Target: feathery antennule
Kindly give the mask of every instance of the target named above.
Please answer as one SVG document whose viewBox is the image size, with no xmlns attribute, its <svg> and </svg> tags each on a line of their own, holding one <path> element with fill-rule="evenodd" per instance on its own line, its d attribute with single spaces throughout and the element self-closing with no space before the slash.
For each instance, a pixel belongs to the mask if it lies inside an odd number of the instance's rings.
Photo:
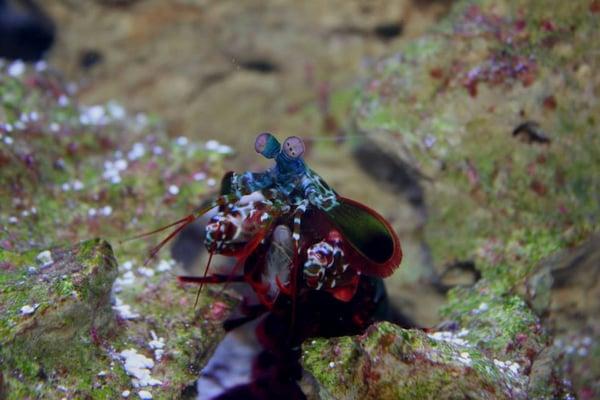
<svg viewBox="0 0 600 400">
<path fill-rule="evenodd" d="M 174 237 L 179 233 L 187 226 L 193 222 L 197 217 L 193 214 L 192 214 L 180 221 L 181 225 L 175 229 L 157 245 L 152 248 L 147 259 L 146 259 L 143 266 L 147 266 L 148 264 L 165 245 Z M 159 232 L 164 229 L 158 229 Z"/>
<path fill-rule="evenodd" d="M 139 239 L 150 236 L 157 233 L 161 232 L 167 229 L 180 224 L 186 222 L 191 218 L 189 217 L 193 217 L 195 215 L 189 215 L 179 220 L 162 227 L 156 229 L 152 231 L 143 233 L 141 234 L 126 238 L 119 241 L 120 244 L 130 241 Z"/>
<path fill-rule="evenodd" d="M 147 266 L 148 264 L 164 246 L 187 226 L 202 216 L 211 209 L 215 207 L 214 201 L 209 204 L 201 207 L 187 216 L 160 228 L 131 237 L 123 239 L 119 243 L 127 242 L 133 240 L 144 238 L 164 231 L 175 226 L 178 226 L 170 234 L 157 245 L 152 248 L 147 259 L 145 260 L 143 265 Z"/>
</svg>

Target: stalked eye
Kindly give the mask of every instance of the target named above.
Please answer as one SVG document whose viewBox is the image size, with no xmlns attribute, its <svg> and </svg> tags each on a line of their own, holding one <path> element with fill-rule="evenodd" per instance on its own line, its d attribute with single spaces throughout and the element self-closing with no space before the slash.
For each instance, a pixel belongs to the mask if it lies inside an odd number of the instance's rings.
<svg viewBox="0 0 600 400">
<path fill-rule="evenodd" d="M 301 138 L 295 136 L 291 136 L 286 139 L 283 144 L 283 150 L 288 157 L 294 158 L 298 158 L 303 155 L 305 150 L 305 146 Z"/>
<path fill-rule="evenodd" d="M 255 149 L 257 153 L 262 153 L 264 150 L 267 144 L 268 140 L 272 135 L 269 133 L 264 132 L 258 135 L 255 142 Z"/>
<path fill-rule="evenodd" d="M 267 158 L 273 158 L 279 153 L 280 149 L 280 145 L 276 138 L 270 133 L 266 132 L 258 135 L 255 141 L 255 148 L 256 152 L 261 154 Z"/>
</svg>

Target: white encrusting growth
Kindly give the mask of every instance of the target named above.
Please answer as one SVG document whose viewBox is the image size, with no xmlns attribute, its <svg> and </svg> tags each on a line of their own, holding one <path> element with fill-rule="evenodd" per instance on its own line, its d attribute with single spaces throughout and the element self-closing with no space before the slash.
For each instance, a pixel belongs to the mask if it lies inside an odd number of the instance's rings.
<svg viewBox="0 0 600 400">
<path fill-rule="evenodd" d="M 41 252 L 37 255 L 36 260 L 40 263 L 42 268 L 44 268 L 48 267 L 54 263 L 51 252 L 48 250 L 46 250 Z"/>
<path fill-rule="evenodd" d="M 482 302 L 477 309 L 473 310 L 472 313 L 474 314 L 478 314 L 486 312 L 489 308 L 489 306 L 487 303 L 483 302 Z"/>
<path fill-rule="evenodd" d="M 205 146 L 206 150 L 213 151 L 220 154 L 228 154 L 233 152 L 232 148 L 229 146 L 222 144 L 215 140 L 210 140 L 206 142 Z"/>
<path fill-rule="evenodd" d="M 178 194 L 179 194 L 180 188 L 176 185 L 173 184 L 169 186 L 168 190 L 169 194 L 173 195 L 174 196 Z"/>
<path fill-rule="evenodd" d="M 120 317 L 127 320 L 131 320 L 139 317 L 140 315 L 132 310 L 130 305 L 124 304 L 121 299 L 115 296 L 115 304 L 112 308 L 118 313 Z"/>
<path fill-rule="evenodd" d="M 20 311 L 21 315 L 30 315 L 34 313 L 35 311 L 39 306 L 37 303 L 33 305 L 26 305 L 22 307 L 21 307 Z"/>
<path fill-rule="evenodd" d="M 73 190 L 78 191 L 82 190 L 84 187 L 84 183 L 79 180 L 75 180 L 72 182 L 72 186 Z"/>
<path fill-rule="evenodd" d="M 154 350 L 154 357 L 156 361 L 160 361 L 164 352 L 164 348 L 165 344 L 164 338 L 160 337 L 157 336 L 155 332 L 152 329 L 150 332 L 152 339 L 149 343 L 149 347 Z"/>
<path fill-rule="evenodd" d="M 64 95 L 60 95 L 58 99 L 58 104 L 62 107 L 64 107 L 68 106 L 70 102 L 68 97 L 67 96 L 63 94 Z"/>
<path fill-rule="evenodd" d="M 132 161 L 136 160 L 144 156 L 146 152 L 146 150 L 144 144 L 139 142 L 135 142 L 132 148 L 129 152 L 128 151 L 127 158 Z"/>
<path fill-rule="evenodd" d="M 205 172 L 197 172 L 192 176 L 195 181 L 201 181 L 205 179 L 206 179 L 207 175 Z"/>
<path fill-rule="evenodd" d="M 512 380 L 517 380 L 521 378 L 520 369 L 520 365 L 515 362 L 509 361 L 510 360 L 504 361 L 494 359 L 493 361 L 496 366 L 504 373 L 508 375 Z"/>
<path fill-rule="evenodd" d="M 460 338 L 465 336 L 469 332 L 465 330 L 461 330 L 460 332 L 445 331 L 441 331 L 428 334 L 429 337 L 437 341 L 441 341 L 446 342 L 460 346 L 468 347 L 472 346 L 466 341 L 467 340 Z"/>
<path fill-rule="evenodd" d="M 456 360 L 463 364 L 469 366 L 473 365 L 472 364 L 472 361 L 470 353 L 462 351 L 458 356 Z"/>
<path fill-rule="evenodd" d="M 170 271 L 176 263 L 174 260 L 170 259 L 166 260 L 162 259 L 155 268 L 141 266 L 134 269 L 134 264 L 133 260 L 128 260 L 122 263 L 119 268 L 122 272 L 117 278 L 113 290 L 114 293 L 118 293 L 122 292 L 124 286 L 130 286 L 135 284 L 136 280 L 136 272 L 137 275 L 149 278 L 154 276 L 159 273 Z M 129 306 L 125 305 L 123 309 L 120 307 L 122 303 L 118 298 L 115 310 L 116 309 L 120 309 L 124 311 L 124 315 L 132 315 L 127 313 Z"/>
<path fill-rule="evenodd" d="M 104 170 L 102 175 L 103 179 L 104 179 L 114 184 L 120 183 L 122 179 L 120 173 L 124 171 L 127 167 L 129 163 L 125 160 L 120 158 L 113 162 L 113 161 L 108 160 L 104 162 Z"/>
<path fill-rule="evenodd" d="M 106 106 L 106 110 L 109 115 L 114 119 L 122 119 L 126 117 L 126 111 L 124 107 L 115 101 L 109 101 Z"/>
<path fill-rule="evenodd" d="M 163 384 L 160 380 L 156 379 L 151 376 L 151 370 L 154 366 L 154 361 L 151 359 L 139 353 L 134 349 L 129 349 L 120 352 L 119 355 L 123 363 L 124 368 L 128 375 L 133 377 L 132 382 L 135 387 L 154 386 Z"/>
<path fill-rule="evenodd" d="M 82 125 L 104 125 L 108 123 L 109 119 L 107 115 L 104 107 L 100 105 L 95 105 L 87 107 L 81 107 L 79 120 Z"/>
<path fill-rule="evenodd" d="M 120 289 L 120 286 L 128 286 L 134 284 L 135 280 L 135 276 L 133 272 L 131 271 L 126 271 L 122 276 L 117 278 L 115 282 L 115 287 Z"/>
<path fill-rule="evenodd" d="M 168 261 L 163 259 L 162 261 L 161 259 L 156 268 L 156 270 L 159 272 L 165 272 L 171 270 L 174 265 L 175 265 L 175 261 L 174 260 L 170 260 Z"/>
<path fill-rule="evenodd" d="M 137 270 L 137 272 L 141 275 L 148 277 L 150 277 L 154 276 L 155 272 L 153 269 L 146 267 L 139 267 Z"/>
<path fill-rule="evenodd" d="M 9 65 L 7 71 L 8 75 L 12 76 L 13 77 L 18 77 L 22 75 L 25 71 L 25 64 L 24 62 L 20 60 L 16 60 Z"/>
<path fill-rule="evenodd" d="M 109 205 L 97 209 L 93 208 L 88 209 L 88 216 L 93 218 L 97 216 L 98 215 L 107 217 L 111 215 L 113 211 L 113 208 Z"/>
</svg>

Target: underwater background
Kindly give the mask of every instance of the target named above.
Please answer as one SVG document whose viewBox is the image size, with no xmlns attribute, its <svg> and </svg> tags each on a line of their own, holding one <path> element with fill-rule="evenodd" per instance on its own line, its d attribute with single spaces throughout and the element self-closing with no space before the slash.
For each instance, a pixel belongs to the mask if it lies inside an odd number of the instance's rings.
<svg viewBox="0 0 600 400">
<path fill-rule="evenodd" d="M 361 334 L 318 335 L 303 342 L 290 381 L 299 396 L 314 399 L 517 399 L 600 398 L 600 235 L 600 139 L 598 133 L 600 79 L 600 1 L 541 0 L 259 1 L 160 0 L 0 0 L 0 399 L 153 398 L 250 398 L 228 391 L 256 375 L 254 324 L 227 336 L 223 324 L 236 315 L 249 289 L 221 291 L 219 285 L 205 288 L 195 308 L 195 289 L 177 283 L 177 274 L 201 274 L 206 261 L 202 225 L 192 225 L 147 265 L 144 261 L 161 236 L 123 242 L 127 238 L 175 221 L 218 194 L 221 178 L 228 171 L 261 171 L 272 165 L 254 152 L 255 137 L 262 132 L 301 137 L 306 145 L 305 162 L 340 195 L 364 203 L 386 218 L 399 236 L 405 258 L 386 284 L 388 314 Z M 206 381 L 210 367 L 227 371 Z M 236 370 L 236 362 L 246 358 L 248 366 Z M 268 389 L 256 394 L 256 398 L 270 398 Z"/>
</svg>

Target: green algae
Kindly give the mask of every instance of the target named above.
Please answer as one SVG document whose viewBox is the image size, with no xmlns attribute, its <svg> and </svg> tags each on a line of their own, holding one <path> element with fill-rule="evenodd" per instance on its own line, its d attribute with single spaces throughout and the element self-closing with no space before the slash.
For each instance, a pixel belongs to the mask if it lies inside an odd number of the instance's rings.
<svg viewBox="0 0 600 400">
<path fill-rule="evenodd" d="M 115 102 L 92 106 L 81 104 L 52 71 L 27 68 L 21 76 L 11 76 L 0 66 L 0 205 L 0 338 L 0 395 L 9 398 L 117 398 L 125 389 L 135 394 L 134 382 L 124 369 L 120 352 L 130 348 L 156 361 L 151 375 L 162 382 L 161 386 L 145 387 L 158 399 L 175 397 L 196 380 L 199 371 L 224 333 L 220 326 L 237 300 L 227 296 L 216 299 L 206 291 L 195 314 L 191 311 L 193 299 L 177 284 L 172 270 L 176 267 L 167 256 L 143 267 L 151 240 L 141 240 L 119 243 L 125 238 L 177 219 L 193 210 L 204 197 L 216 191 L 215 182 L 220 178 L 224 158 L 231 150 L 192 141 L 184 137 L 170 138 L 160 119 L 142 114 L 131 114 Z M 156 337 L 164 341 L 163 353 L 160 359 L 149 344 Z M 53 262 L 47 267 L 36 257 L 48 248 Z M 25 305 L 35 309 L 30 315 L 20 311 Z M 94 237 L 108 238 L 113 246 L 100 239 L 87 240 Z M 117 305 L 118 301 L 130 308 L 123 311 Z M 213 303 L 219 304 L 220 312 L 213 312 Z"/>
<path fill-rule="evenodd" d="M 318 339 L 304 345 L 302 362 L 307 371 L 318 381 L 325 398 L 341 398 L 348 399 L 371 398 L 422 399 L 439 398 L 446 399 L 471 397 L 478 398 L 524 398 L 523 381 L 521 375 L 508 373 L 474 347 L 443 341 L 416 330 L 406 330 L 389 323 L 379 323 L 369 328 L 364 335 L 350 338 Z"/>
<path fill-rule="evenodd" d="M 108 243 L 97 240 L 92 240 L 81 245 L 88 250 L 88 255 L 103 254 L 101 258 L 89 258 L 85 264 L 79 262 L 75 256 L 79 249 L 76 245 L 71 251 L 53 253 L 54 260 L 53 265 L 44 267 L 44 271 L 30 270 L 31 252 L 26 253 L 21 257 L 15 253 L 3 252 L 1 260 L 12 259 L 15 263 L 14 270 L 2 274 L 7 284 L 0 292 L 2 338 L 0 342 L 0 354 L 7 398 L 24 398 L 43 395 L 53 399 L 58 386 L 65 386 L 65 381 L 76 382 L 81 395 L 94 392 L 89 380 L 110 363 L 111 359 L 102 349 L 92 343 L 92 330 L 100 336 L 106 336 L 114 327 L 114 318 L 109 299 L 112 283 L 117 275 L 117 266 Z M 73 376 L 64 376 L 60 371 L 73 372 Z M 22 307 L 33 307 L 30 312 L 24 313 Z M 118 387 L 110 391 L 116 396 Z M 90 293 L 88 298 L 80 293 Z"/>
<path fill-rule="evenodd" d="M 484 291 L 496 296 L 493 304 L 503 304 L 502 298 L 511 299 L 511 292 L 533 273 L 543 259 L 566 247 L 575 246 L 593 233 L 600 210 L 597 194 L 600 190 L 600 180 L 590 172 L 600 168 L 599 137 L 590 133 L 595 125 L 592 88 L 599 84 L 585 72 L 597 62 L 581 47 L 597 23 L 585 4 L 556 3 L 556 8 L 533 2 L 508 1 L 504 2 L 462 1 L 455 6 L 450 17 L 431 33 L 407 46 L 376 68 L 370 82 L 381 82 L 374 93 L 368 83 L 356 109 L 356 126 L 386 153 L 394 153 L 408 165 L 431 179 L 425 183 L 428 214 L 425 236 L 437 265 L 449 264 L 457 260 L 473 260 L 485 279 L 471 292 L 457 291 L 452 295 L 449 310 L 455 307 L 457 316 L 467 311 L 461 304 L 477 305 L 486 299 L 470 300 Z M 515 128 L 525 121 L 540 121 L 539 129 L 551 140 L 549 144 L 530 142 Z M 419 96 L 433 85 L 438 87 L 424 104 Z M 572 58 L 565 60 L 562 56 L 568 46 Z M 580 96 L 586 89 L 591 96 Z"/>
<path fill-rule="evenodd" d="M 503 1 L 458 1 L 449 17 L 426 35 L 406 45 L 374 67 L 355 104 L 354 127 L 383 154 L 397 158 L 424 187 L 428 217 L 424 234 L 438 270 L 457 261 L 472 260 L 483 277 L 473 287 L 452 289 L 441 315 L 459 326 L 461 336 L 471 347 L 463 352 L 471 356 L 473 369 L 491 379 L 500 372 L 487 369 L 493 359 L 504 365 L 515 363 L 528 372 L 549 342 L 540 316 L 548 305 L 550 282 L 539 272 L 545 260 L 563 250 L 580 245 L 598 229 L 600 181 L 592 172 L 600 169 L 600 145 L 597 131 L 597 97 L 600 81 L 589 72 L 598 68 L 598 57 L 589 53 L 590 43 L 598 44 L 597 17 L 585 2 Z M 317 381 L 326 383 L 334 398 L 345 397 L 339 392 L 348 386 L 323 364 L 313 368 Z M 546 399 L 566 391 L 550 372 L 537 380 L 535 395 Z M 436 398 L 436 386 L 421 385 L 419 370 L 408 398 Z M 535 299 L 529 298 L 522 288 L 531 284 L 530 279 L 537 279 Z M 473 392 L 469 397 L 486 398 L 497 395 Z M 451 387 L 448 377 L 441 373 L 436 379 Z M 553 353 L 555 369 L 560 356 Z M 333 351 L 322 345 L 321 354 Z M 408 349 L 421 349 L 416 343 Z M 312 349 L 305 358 L 311 360 Z"/>
</svg>

